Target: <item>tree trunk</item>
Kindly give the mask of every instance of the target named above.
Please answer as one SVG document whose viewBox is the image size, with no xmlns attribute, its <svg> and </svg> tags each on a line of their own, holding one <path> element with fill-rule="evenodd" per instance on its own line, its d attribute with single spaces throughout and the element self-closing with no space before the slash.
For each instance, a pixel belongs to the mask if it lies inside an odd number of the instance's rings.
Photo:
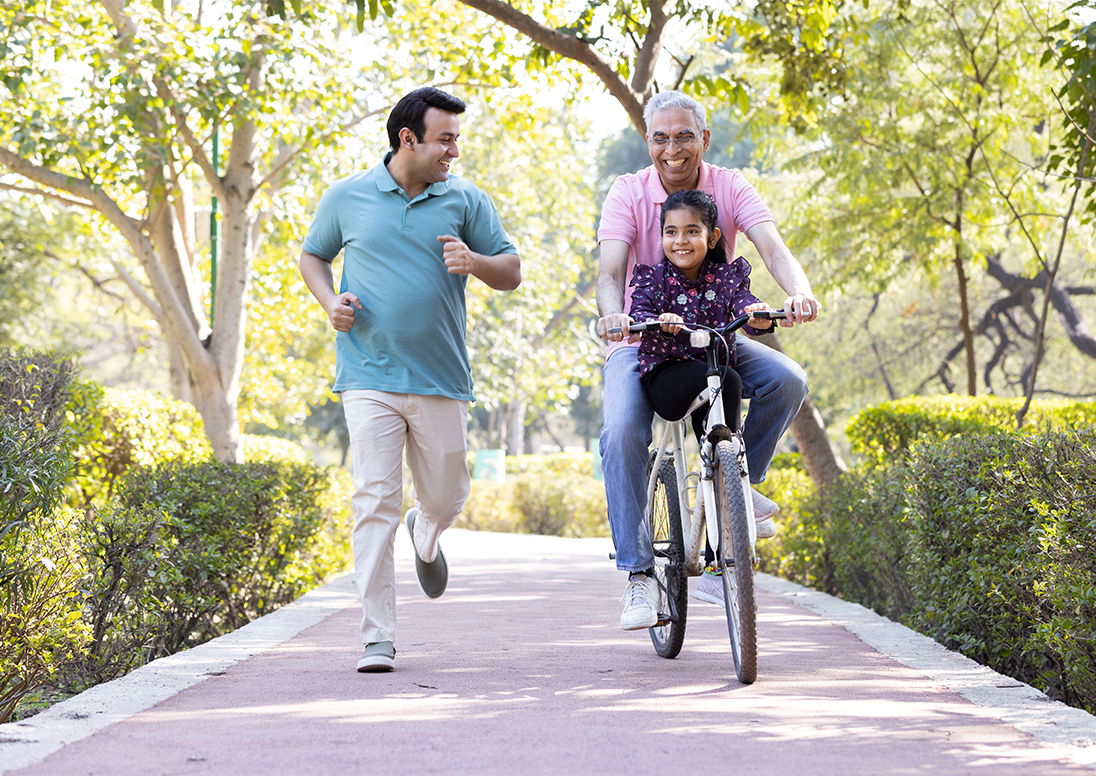
<svg viewBox="0 0 1096 776">
<path fill-rule="evenodd" d="M 510 403 L 508 412 L 507 455 L 522 455 L 525 451 L 525 428 L 524 419 L 526 411 L 526 400 L 522 398 L 516 398 Z"/>
<path fill-rule="evenodd" d="M 956 241 L 954 263 L 957 276 L 960 305 L 960 326 L 963 336 L 967 370 L 967 387 L 969 396 L 977 395 L 976 370 L 974 347 L 974 335 L 970 320 L 970 312 L 968 282 L 963 263 L 961 244 Z"/>
<path fill-rule="evenodd" d="M 847 469 L 834 444 L 827 434 L 820 414 L 808 395 L 804 400 L 803 404 L 790 429 L 808 472 L 817 489 L 821 492 L 827 491 Z M 775 334 L 767 334 L 756 338 L 759 342 L 779 352 L 784 353 Z"/>
</svg>

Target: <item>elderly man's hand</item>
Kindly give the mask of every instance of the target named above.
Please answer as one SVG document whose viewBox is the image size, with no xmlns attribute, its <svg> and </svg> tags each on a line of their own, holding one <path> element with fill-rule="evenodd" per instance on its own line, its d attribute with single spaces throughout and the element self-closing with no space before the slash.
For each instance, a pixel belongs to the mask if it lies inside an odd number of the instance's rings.
<svg viewBox="0 0 1096 776">
<path fill-rule="evenodd" d="M 337 297 L 331 308 L 327 310 L 332 325 L 338 332 L 349 332 L 354 324 L 355 316 L 355 308 L 361 311 L 363 307 L 358 297 L 351 292 L 344 292 Z"/>
<path fill-rule="evenodd" d="M 779 325 L 783 327 L 791 327 L 799 323 L 814 322 L 821 310 L 821 304 L 816 298 L 808 294 L 797 294 L 788 297 L 784 303 L 783 308 L 787 317 L 783 320 L 779 321 Z"/>
<path fill-rule="evenodd" d="M 598 336 L 610 342 L 618 342 L 623 340 L 629 324 L 633 322 L 629 315 L 622 313 L 618 313 L 602 317 L 598 320 L 597 327 Z M 629 333 L 627 342 L 637 342 L 641 337 L 641 333 Z M 610 332 L 609 329 L 620 327 L 622 331 L 614 332 Z"/>
</svg>

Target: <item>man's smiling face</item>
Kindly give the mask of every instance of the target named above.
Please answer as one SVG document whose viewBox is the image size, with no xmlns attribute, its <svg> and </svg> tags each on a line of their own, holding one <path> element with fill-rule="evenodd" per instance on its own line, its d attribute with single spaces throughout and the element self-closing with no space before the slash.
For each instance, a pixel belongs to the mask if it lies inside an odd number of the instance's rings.
<svg viewBox="0 0 1096 776">
<path fill-rule="evenodd" d="M 451 163 L 459 157 L 457 141 L 460 133 L 459 116 L 430 106 L 424 116 L 423 141 L 414 143 L 407 152 L 410 156 L 410 171 L 413 182 L 427 186 L 433 183 L 448 180 Z"/>
<path fill-rule="evenodd" d="M 651 159 L 663 185 L 668 194 L 679 190 L 695 188 L 698 183 L 700 165 L 704 151 L 709 147 L 710 130 L 700 131 L 695 116 L 691 111 L 679 109 L 665 109 L 653 115 L 648 126 L 647 141 Z"/>
</svg>

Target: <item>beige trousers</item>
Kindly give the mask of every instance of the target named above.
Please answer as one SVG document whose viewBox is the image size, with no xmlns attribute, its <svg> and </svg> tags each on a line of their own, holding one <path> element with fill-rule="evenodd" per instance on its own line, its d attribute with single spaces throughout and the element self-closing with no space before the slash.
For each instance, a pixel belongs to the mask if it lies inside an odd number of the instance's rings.
<svg viewBox="0 0 1096 776">
<path fill-rule="evenodd" d="M 413 497 L 422 514 L 416 519 L 425 529 L 424 555 L 431 553 L 440 534 L 456 520 L 469 493 L 470 477 L 465 457 L 468 402 L 444 397 L 389 393 L 371 390 L 350 390 L 342 393 L 342 402 L 349 432 L 355 490 L 352 500 L 354 523 L 352 535 L 356 584 L 362 606 L 361 642 L 396 641 L 394 541 L 401 519 L 404 451 L 413 477 Z"/>
</svg>

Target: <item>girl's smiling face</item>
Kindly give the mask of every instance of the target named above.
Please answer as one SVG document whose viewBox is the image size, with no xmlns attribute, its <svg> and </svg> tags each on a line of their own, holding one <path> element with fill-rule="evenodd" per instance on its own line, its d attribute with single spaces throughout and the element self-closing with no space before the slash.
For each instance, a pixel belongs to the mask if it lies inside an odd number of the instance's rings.
<svg viewBox="0 0 1096 776">
<path fill-rule="evenodd" d="M 721 235 L 720 230 L 716 228 L 710 232 L 705 225 L 702 215 L 689 208 L 679 208 L 665 213 L 662 234 L 663 247 L 665 255 L 688 280 L 698 280 L 700 268 L 709 250 L 717 244 Z"/>
</svg>

